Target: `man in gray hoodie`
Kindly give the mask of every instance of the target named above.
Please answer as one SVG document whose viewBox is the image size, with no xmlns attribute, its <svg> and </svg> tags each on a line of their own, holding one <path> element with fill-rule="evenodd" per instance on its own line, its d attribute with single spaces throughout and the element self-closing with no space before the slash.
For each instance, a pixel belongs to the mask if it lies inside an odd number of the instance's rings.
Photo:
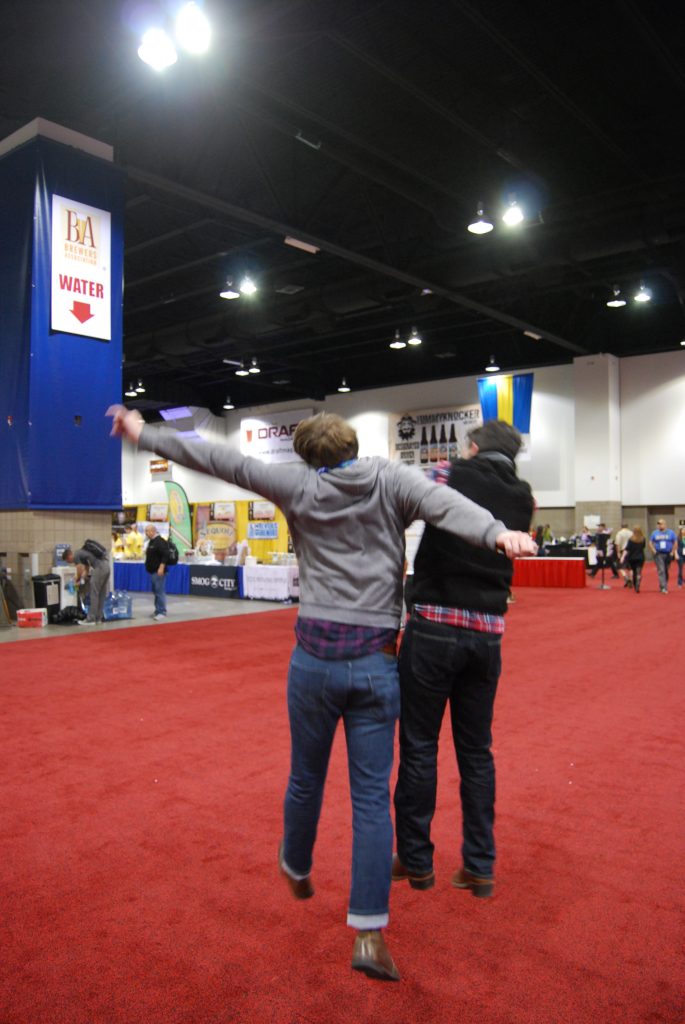
<svg viewBox="0 0 685 1024">
<path fill-rule="evenodd" d="M 338 416 L 322 413 L 300 422 L 294 434 L 294 449 L 303 461 L 269 465 L 222 445 L 185 439 L 172 430 L 146 427 L 138 414 L 118 405 L 107 411 L 113 416 L 113 433 L 186 467 L 204 472 L 254 492 L 276 503 L 286 517 L 298 559 L 300 578 L 300 607 L 288 678 L 288 704 L 291 734 L 291 771 L 284 804 L 284 833 L 278 856 L 280 869 L 296 899 L 305 899 L 315 894 L 311 880 L 312 858 L 330 752 L 338 721 L 342 718 L 346 734 L 353 815 L 352 877 L 347 923 L 357 930 L 351 967 L 381 980 L 399 980 L 399 974 L 381 933 L 387 923 L 393 836 L 388 803 L 395 725 L 399 712 L 399 684 L 395 651 L 402 606 L 404 531 L 414 520 L 422 519 L 479 546 L 500 550 L 509 557 L 536 552 L 529 535 L 508 530 L 488 512 L 450 488 L 434 485 L 418 470 L 378 457 L 359 459 L 356 431 Z"/>
</svg>

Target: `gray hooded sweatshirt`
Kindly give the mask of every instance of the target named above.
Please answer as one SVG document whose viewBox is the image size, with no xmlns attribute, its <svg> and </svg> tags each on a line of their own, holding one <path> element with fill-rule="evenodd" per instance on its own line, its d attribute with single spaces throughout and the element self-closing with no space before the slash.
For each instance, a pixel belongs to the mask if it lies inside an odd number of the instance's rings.
<svg viewBox="0 0 685 1024">
<path fill-rule="evenodd" d="M 367 626 L 398 628 L 401 617 L 405 530 L 414 520 L 424 520 L 480 547 L 495 548 L 496 537 L 506 529 L 503 523 L 453 489 L 430 482 L 421 471 L 380 457 L 363 458 L 346 467 L 320 473 L 302 461 L 282 464 L 268 464 L 220 444 L 185 439 L 173 430 L 144 426 L 138 445 L 194 470 L 198 470 L 254 492 L 275 503 L 286 517 L 298 559 L 300 579 L 300 616 Z"/>
</svg>

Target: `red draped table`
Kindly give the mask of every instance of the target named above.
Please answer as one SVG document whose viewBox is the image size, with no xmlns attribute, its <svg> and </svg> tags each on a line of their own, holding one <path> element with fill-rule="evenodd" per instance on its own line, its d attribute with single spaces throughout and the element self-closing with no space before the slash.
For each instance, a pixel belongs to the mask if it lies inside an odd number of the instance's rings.
<svg viewBox="0 0 685 1024">
<path fill-rule="evenodd" d="M 534 557 L 516 559 L 514 563 L 513 587 L 546 587 L 581 588 L 586 586 L 586 567 L 584 559 L 576 558 Z"/>
</svg>

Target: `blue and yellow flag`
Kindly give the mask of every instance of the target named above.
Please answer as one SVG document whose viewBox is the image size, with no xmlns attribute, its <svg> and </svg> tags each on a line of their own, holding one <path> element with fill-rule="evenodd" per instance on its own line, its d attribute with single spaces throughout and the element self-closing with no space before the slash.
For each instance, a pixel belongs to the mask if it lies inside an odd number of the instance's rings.
<svg viewBox="0 0 685 1024">
<path fill-rule="evenodd" d="M 521 434 L 529 434 L 534 373 L 517 375 L 499 375 L 487 378 L 478 378 L 479 399 L 484 422 L 493 419 L 503 420 L 517 428 Z"/>
</svg>

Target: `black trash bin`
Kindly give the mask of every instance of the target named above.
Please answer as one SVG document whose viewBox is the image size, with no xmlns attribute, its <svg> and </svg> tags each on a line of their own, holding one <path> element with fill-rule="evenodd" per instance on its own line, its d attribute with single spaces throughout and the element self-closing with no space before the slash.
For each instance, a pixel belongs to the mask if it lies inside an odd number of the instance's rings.
<svg viewBox="0 0 685 1024">
<path fill-rule="evenodd" d="M 35 608 L 47 608 L 48 622 L 52 623 L 60 610 L 60 598 L 61 580 L 59 575 L 54 574 L 32 576 Z"/>
</svg>

